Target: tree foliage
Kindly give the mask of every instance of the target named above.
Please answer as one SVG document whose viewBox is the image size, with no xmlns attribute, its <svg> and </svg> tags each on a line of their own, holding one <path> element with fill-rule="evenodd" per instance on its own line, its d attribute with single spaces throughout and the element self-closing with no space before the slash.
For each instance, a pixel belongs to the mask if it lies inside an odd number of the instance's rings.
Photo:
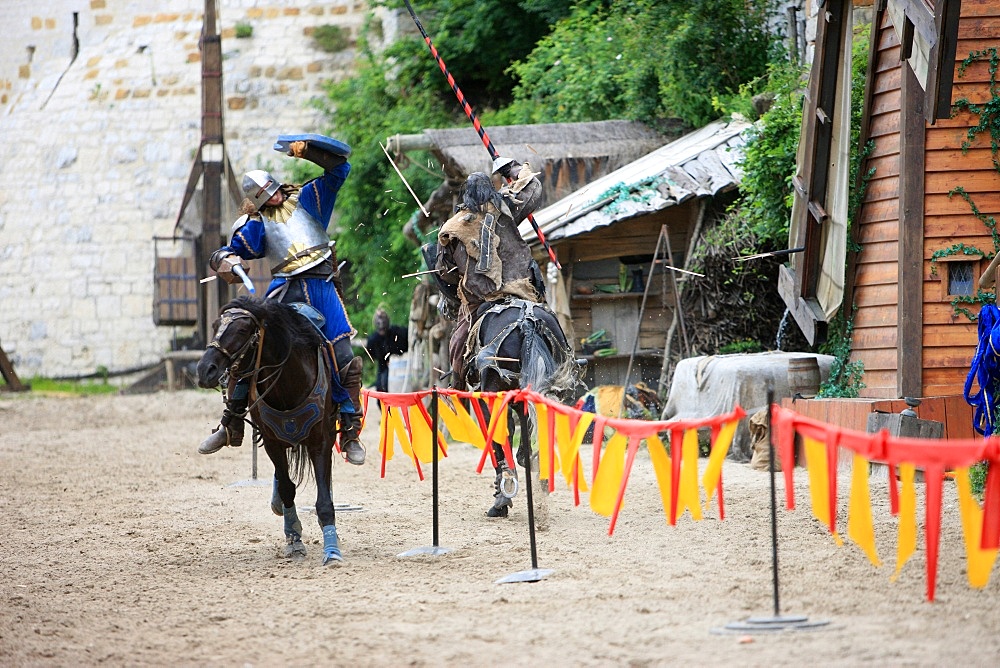
<svg viewBox="0 0 1000 668">
<path fill-rule="evenodd" d="M 689 127 L 699 126 L 719 116 L 712 100 L 737 94 L 742 84 L 764 73 L 776 39 L 766 27 L 771 2 L 747 2 L 743 0 L 677 0 L 667 3 L 650 0 L 614 0 L 610 2 L 578 2 L 570 16 L 559 22 L 548 36 L 542 39 L 527 58 L 516 62 L 509 68 L 518 81 L 514 102 L 505 112 L 504 121 L 525 123 L 562 122 L 626 118 L 658 125 L 669 119 L 679 119 Z"/>
<path fill-rule="evenodd" d="M 719 115 L 715 100 L 737 94 L 742 83 L 764 74 L 774 39 L 765 29 L 770 0 L 580 0 L 573 2 L 554 0 L 423 0 L 411 4 L 464 94 L 484 124 L 585 121 L 619 118 L 641 120 L 655 126 L 678 119 L 692 128 Z M 469 123 L 423 40 L 414 31 L 385 46 L 381 43 L 382 27 L 373 13 L 358 39 L 355 75 L 330 85 L 318 106 L 327 113 L 332 134 L 352 145 L 352 173 L 340 194 L 335 235 L 340 260 L 348 260 L 348 310 L 357 329 L 366 334 L 375 308 L 384 302 L 396 322 L 404 321 L 414 282 L 400 276 L 422 269 L 418 250 L 402 231 L 418 208 L 378 145 L 394 134 L 419 133 L 425 128 L 462 127 Z M 428 155 L 409 155 L 400 168 L 418 197 L 425 198 L 444 181 L 441 169 Z M 403 12 L 402 20 L 408 20 L 401 0 L 383 0 L 382 6 Z"/>
<path fill-rule="evenodd" d="M 770 65 L 768 78 L 754 82 L 758 87 L 763 83 L 761 93 L 771 99 L 771 106 L 750 131 L 741 164 L 744 174 L 741 183 L 740 217 L 757 238 L 760 245 L 755 252 L 764 252 L 784 248 L 788 238 L 788 230 L 793 194 L 792 180 L 796 169 L 796 158 L 802 114 L 802 99 L 803 70 L 786 59 Z M 749 85 L 744 88 L 744 97 L 750 97 L 755 91 L 756 85 Z"/>
</svg>

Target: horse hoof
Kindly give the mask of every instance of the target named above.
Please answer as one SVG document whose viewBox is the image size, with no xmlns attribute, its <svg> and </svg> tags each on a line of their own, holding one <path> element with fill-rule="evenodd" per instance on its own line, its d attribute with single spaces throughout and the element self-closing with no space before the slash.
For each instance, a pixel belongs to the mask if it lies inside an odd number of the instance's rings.
<svg viewBox="0 0 1000 668">
<path fill-rule="evenodd" d="M 329 552 L 325 554 L 322 566 L 326 566 L 332 563 L 343 563 L 343 558 L 339 550 L 334 552 Z"/>
<path fill-rule="evenodd" d="M 498 508 L 499 507 L 494 506 L 489 509 L 485 513 L 487 517 L 508 517 L 508 506 L 505 505 Z"/>
<path fill-rule="evenodd" d="M 304 545 L 300 540 L 286 545 L 284 549 L 284 557 L 288 559 L 294 559 L 298 560 L 304 558 L 306 555 L 306 549 Z"/>
</svg>

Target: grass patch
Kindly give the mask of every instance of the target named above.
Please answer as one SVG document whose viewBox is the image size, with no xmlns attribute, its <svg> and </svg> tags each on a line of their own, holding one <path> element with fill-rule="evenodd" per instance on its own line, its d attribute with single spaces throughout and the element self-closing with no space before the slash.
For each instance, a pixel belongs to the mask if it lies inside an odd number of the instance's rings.
<svg viewBox="0 0 1000 668">
<path fill-rule="evenodd" d="M 60 394 L 77 396 L 86 395 L 116 394 L 121 390 L 118 386 L 110 384 L 107 379 L 85 380 L 74 381 L 70 380 L 57 380 L 35 377 L 29 380 L 27 384 L 33 393 Z"/>
</svg>

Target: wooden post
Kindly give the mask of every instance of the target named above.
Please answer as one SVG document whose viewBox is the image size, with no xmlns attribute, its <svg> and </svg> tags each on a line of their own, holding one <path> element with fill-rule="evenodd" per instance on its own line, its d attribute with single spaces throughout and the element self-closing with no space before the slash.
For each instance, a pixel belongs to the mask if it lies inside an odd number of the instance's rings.
<svg viewBox="0 0 1000 668">
<path fill-rule="evenodd" d="M 8 391 L 27 391 L 29 387 L 21 383 L 9 359 L 0 345 L 0 374 L 6 382 Z"/>
</svg>

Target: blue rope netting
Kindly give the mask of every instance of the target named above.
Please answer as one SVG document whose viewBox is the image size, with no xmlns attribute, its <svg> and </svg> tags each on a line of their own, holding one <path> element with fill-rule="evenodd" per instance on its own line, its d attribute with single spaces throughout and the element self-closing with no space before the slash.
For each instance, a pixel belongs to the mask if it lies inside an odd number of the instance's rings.
<svg viewBox="0 0 1000 668">
<path fill-rule="evenodd" d="M 964 393 L 965 399 L 974 409 L 973 426 L 978 433 L 988 437 L 994 433 L 996 422 L 996 397 L 1000 395 L 1000 309 L 994 304 L 984 304 L 978 316 L 978 343 L 965 384 Z M 972 389 L 974 380 L 978 385 L 978 390 L 973 394 Z"/>
</svg>

